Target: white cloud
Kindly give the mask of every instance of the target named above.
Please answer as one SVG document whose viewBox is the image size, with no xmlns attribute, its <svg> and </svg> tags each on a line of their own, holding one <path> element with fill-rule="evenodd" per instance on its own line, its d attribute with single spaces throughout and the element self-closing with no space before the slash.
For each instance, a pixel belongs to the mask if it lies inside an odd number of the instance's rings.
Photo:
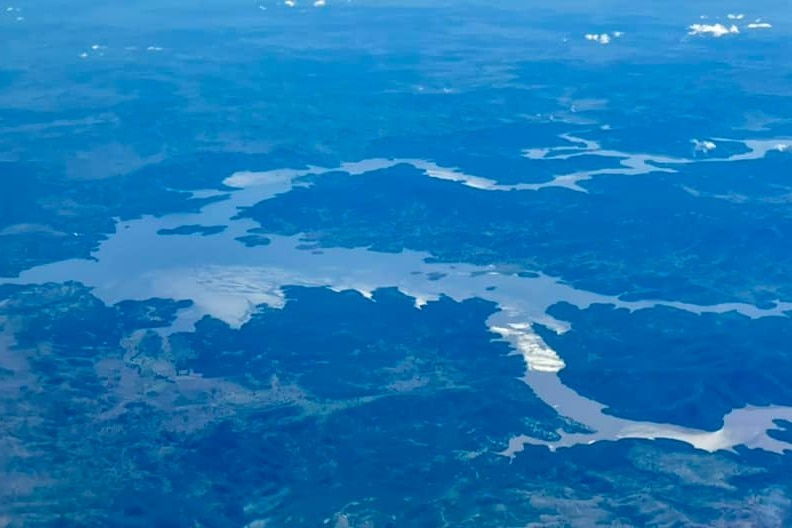
<svg viewBox="0 0 792 528">
<path fill-rule="evenodd" d="M 614 31 L 610 33 L 588 33 L 584 35 L 584 38 L 589 41 L 596 42 L 605 45 L 611 43 L 615 39 L 621 38 L 625 33 L 621 31 Z"/>
<path fill-rule="evenodd" d="M 695 151 L 700 152 L 709 152 L 716 149 L 717 145 L 713 142 L 708 140 L 702 140 L 694 139 L 690 141 L 694 146 Z"/>
<path fill-rule="evenodd" d="M 715 37 L 721 37 L 727 35 L 740 33 L 740 27 L 733 23 L 726 25 L 722 23 L 704 24 L 694 24 L 689 26 L 689 35 L 707 35 Z M 760 17 L 751 22 L 743 25 L 742 29 L 768 29 L 773 27 L 770 23 L 762 21 Z M 743 21 L 746 16 L 742 13 L 730 13 L 726 15 L 727 19 L 734 22 L 739 21 Z M 700 18 L 703 20 L 709 18 L 703 14 Z M 715 17 L 717 20 L 719 17 Z"/>
<path fill-rule="evenodd" d="M 326 0 L 315 0 L 313 4 L 314 7 L 324 7 L 326 4 Z"/>
<path fill-rule="evenodd" d="M 612 41 L 612 36 L 606 33 L 598 34 L 590 33 L 584 35 L 585 39 L 590 41 L 597 42 L 604 45 L 608 44 Z"/>
<path fill-rule="evenodd" d="M 715 37 L 721 37 L 725 35 L 741 33 L 736 25 L 732 25 L 728 27 L 719 23 L 714 24 L 693 24 L 689 26 L 689 35 L 709 35 Z"/>
<path fill-rule="evenodd" d="M 757 21 L 753 23 L 749 23 L 746 27 L 749 29 L 768 29 L 773 27 L 770 23 Z"/>
</svg>

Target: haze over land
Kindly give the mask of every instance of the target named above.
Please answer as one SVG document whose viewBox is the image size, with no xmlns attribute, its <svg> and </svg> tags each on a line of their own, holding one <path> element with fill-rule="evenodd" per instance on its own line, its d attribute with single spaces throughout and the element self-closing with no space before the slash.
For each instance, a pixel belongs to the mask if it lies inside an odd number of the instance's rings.
<svg viewBox="0 0 792 528">
<path fill-rule="evenodd" d="M 50 1 L 4 7 L 0 21 L 7 45 L 0 75 L 0 460 L 0 526 L 548 526 L 784 526 L 790 524 L 790 466 L 792 297 L 788 170 L 792 148 L 790 57 L 785 51 L 792 18 L 782 2 L 716 3 L 579 2 L 528 8 L 522 3 L 365 1 L 161 2 L 138 0 L 118 6 Z"/>
</svg>

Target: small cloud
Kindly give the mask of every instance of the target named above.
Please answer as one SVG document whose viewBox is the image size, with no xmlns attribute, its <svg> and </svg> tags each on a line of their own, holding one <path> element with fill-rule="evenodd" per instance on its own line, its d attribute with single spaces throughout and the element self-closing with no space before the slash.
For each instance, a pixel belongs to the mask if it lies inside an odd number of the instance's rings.
<svg viewBox="0 0 792 528">
<path fill-rule="evenodd" d="M 694 150 L 697 152 L 701 152 L 706 153 L 716 149 L 717 145 L 713 142 L 708 140 L 702 140 L 694 139 L 690 141 L 694 146 Z"/>
<path fill-rule="evenodd" d="M 620 31 L 615 31 L 610 34 L 606 33 L 597 34 L 595 33 L 589 33 L 584 35 L 585 39 L 593 42 L 597 42 L 601 44 L 606 45 L 610 43 L 614 38 L 618 38 L 622 37 L 624 33 Z"/>
<path fill-rule="evenodd" d="M 740 34 L 739 28 L 735 25 L 728 27 L 722 24 L 718 23 L 716 24 L 694 24 L 689 27 L 688 35 L 709 35 L 715 37 L 720 37 L 731 34 Z"/>
<path fill-rule="evenodd" d="M 326 0 L 316 0 L 313 2 L 313 6 L 316 7 L 322 7 L 326 6 Z"/>
<path fill-rule="evenodd" d="M 296 5 L 296 1 L 294 0 L 285 0 L 284 3 L 287 6 L 291 8 L 295 7 Z"/>
<path fill-rule="evenodd" d="M 766 29 L 773 28 L 771 24 L 766 22 L 762 22 L 759 18 L 755 22 L 751 23 L 749 23 L 746 27 L 749 29 Z"/>
<path fill-rule="evenodd" d="M 149 46 L 145 49 L 148 51 L 152 51 L 156 52 L 164 50 L 162 49 L 164 48 L 157 46 Z"/>
<path fill-rule="evenodd" d="M 739 14 L 731 14 L 731 13 L 727 15 L 727 18 L 730 20 L 741 20 L 743 19 L 745 15 L 741 13 Z"/>
</svg>

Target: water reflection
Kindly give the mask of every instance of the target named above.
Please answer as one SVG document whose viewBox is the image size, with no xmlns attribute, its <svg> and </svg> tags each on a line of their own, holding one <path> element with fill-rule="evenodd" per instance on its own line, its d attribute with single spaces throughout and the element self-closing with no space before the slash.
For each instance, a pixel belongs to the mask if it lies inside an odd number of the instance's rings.
<svg viewBox="0 0 792 528">
<path fill-rule="evenodd" d="M 525 436 L 513 438 L 503 454 L 513 457 L 525 443 L 545 443 L 553 448 L 623 438 L 673 438 L 707 450 L 727 449 L 743 444 L 779 452 L 787 445 L 766 435 L 776 418 L 792 420 L 792 408 L 750 408 L 735 410 L 726 417 L 723 429 L 711 433 L 668 425 L 624 420 L 604 414 L 602 404 L 586 399 L 562 384 L 556 373 L 564 367 L 564 361 L 531 329 L 533 324 L 539 323 L 562 333 L 568 326 L 545 313 L 554 303 L 565 302 L 583 308 L 599 302 L 633 310 L 667 306 L 696 313 L 736 311 L 750 317 L 779 316 L 792 309 L 791 303 L 778 303 L 770 310 L 739 303 L 704 306 L 668 301 L 630 301 L 576 289 L 543 273 L 517 274 L 511 269 L 431 262 L 430 254 L 419 252 L 381 253 L 362 248 L 309 250 L 299 237 L 269 236 L 270 244 L 248 247 L 236 240 L 258 226 L 249 219 L 235 219 L 238 210 L 300 185 L 299 177 L 316 169 L 235 174 L 225 182 L 241 188 L 232 192 L 204 191 L 201 196 L 220 194 L 224 198 L 195 213 L 144 218 L 119 224 L 118 232 L 103 243 L 91 260 L 69 260 L 33 268 L 7 283 L 37 283 L 76 280 L 94 288 L 94 294 L 107 303 L 156 297 L 194 300 L 193 307 L 183 311 L 171 331 L 189 329 L 201 316 L 209 314 L 237 327 L 245 322 L 257 304 L 279 307 L 285 302 L 282 287 L 291 285 L 327 287 L 337 290 L 355 290 L 369 297 L 377 288 L 394 287 L 415 299 L 417 308 L 444 295 L 457 300 L 480 298 L 494 302 L 499 309 L 486 323 L 524 357 L 527 367 L 525 380 L 539 396 L 561 414 L 596 431 L 592 434 L 563 434 L 559 442 L 549 443 Z M 165 236 L 158 233 L 187 225 L 227 226 L 224 231 L 210 235 Z M 394 162 L 371 160 L 342 166 L 342 170 L 358 175 Z"/>
</svg>

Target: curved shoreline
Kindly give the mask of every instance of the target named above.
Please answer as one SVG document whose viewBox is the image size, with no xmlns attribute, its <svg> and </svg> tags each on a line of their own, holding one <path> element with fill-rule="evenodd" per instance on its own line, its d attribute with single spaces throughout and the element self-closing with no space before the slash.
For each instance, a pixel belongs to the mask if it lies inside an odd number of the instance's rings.
<svg viewBox="0 0 792 528">
<path fill-rule="evenodd" d="M 93 288 L 96 296 L 110 304 L 123 300 L 162 297 L 194 300 L 193 308 L 182 311 L 171 331 L 189 329 L 201 316 L 209 314 L 237 327 L 245 322 L 257 304 L 281 307 L 285 301 L 282 287 L 291 285 L 326 287 L 336 290 L 355 290 L 368 297 L 375 289 L 393 287 L 414 298 L 417 307 L 445 295 L 459 301 L 476 297 L 496 303 L 498 310 L 486 322 L 491 331 L 500 335 L 526 360 L 525 381 L 537 395 L 562 415 L 597 431 L 592 434 L 563 434 L 558 442 L 547 442 L 524 436 L 514 437 L 502 454 L 514 457 L 527 443 L 546 445 L 552 448 L 625 438 L 667 438 L 683 441 L 699 449 L 711 451 L 745 445 L 778 452 L 791 447 L 766 435 L 776 419 L 792 420 L 792 407 L 739 408 L 726 416 L 723 429 L 715 432 L 698 431 L 670 425 L 619 419 L 603 413 L 603 404 L 584 398 L 562 384 L 556 373 L 565 367 L 563 360 L 531 329 L 536 322 L 559 332 L 567 331 L 568 325 L 549 316 L 546 309 L 557 302 L 567 302 L 583 309 L 597 303 L 635 310 L 664 306 L 699 314 L 735 311 L 749 317 L 785 316 L 792 308 L 792 303 L 780 302 L 768 310 L 737 302 L 706 306 L 670 301 L 625 301 L 619 298 L 576 289 L 540 272 L 532 276 L 520 276 L 489 267 L 431 262 L 428 252 L 377 253 L 364 248 L 304 250 L 300 236 L 267 236 L 272 243 L 249 248 L 235 240 L 257 226 L 252 220 L 234 218 L 239 209 L 291 189 L 297 179 L 309 171 L 285 170 L 264 173 L 238 173 L 225 181 L 243 188 L 227 194 L 227 199 L 209 204 L 197 213 L 142 218 L 120 224 L 116 234 L 102 243 L 93 260 L 69 260 L 37 267 L 2 282 L 22 284 L 76 280 Z M 226 225 L 226 230 L 209 236 L 162 236 L 157 233 L 187 225 Z M 343 166 L 351 174 L 362 174 L 380 166 L 376 163 L 362 162 Z M 223 193 L 202 190 L 204 196 Z"/>
</svg>

